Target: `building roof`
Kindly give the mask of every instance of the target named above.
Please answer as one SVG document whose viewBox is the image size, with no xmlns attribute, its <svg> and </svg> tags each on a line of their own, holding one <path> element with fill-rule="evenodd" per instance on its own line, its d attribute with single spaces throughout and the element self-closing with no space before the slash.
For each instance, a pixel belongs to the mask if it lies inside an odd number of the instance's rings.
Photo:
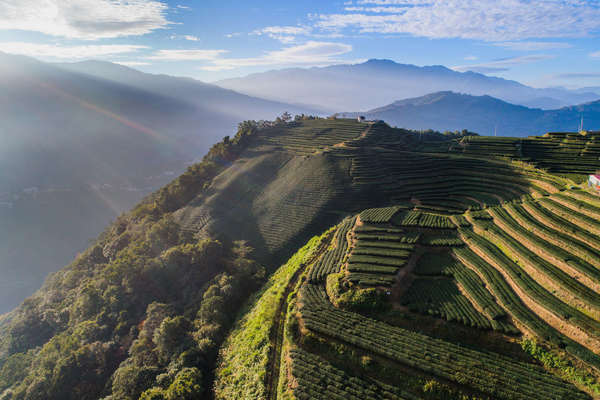
<svg viewBox="0 0 600 400">
<path fill-rule="evenodd" d="M 596 179 L 600 181 L 600 174 L 593 174 L 589 176 L 596 178 L 594 179 Z"/>
</svg>

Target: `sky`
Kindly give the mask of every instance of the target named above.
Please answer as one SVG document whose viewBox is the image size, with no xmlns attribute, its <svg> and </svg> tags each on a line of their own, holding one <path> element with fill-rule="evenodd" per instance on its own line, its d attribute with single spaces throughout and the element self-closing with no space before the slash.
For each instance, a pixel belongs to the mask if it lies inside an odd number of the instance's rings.
<svg viewBox="0 0 600 400">
<path fill-rule="evenodd" d="M 600 0 L 367 0 L 331 1 L 165 0 L 0 0 L 0 51 L 31 56 L 49 62 L 67 62 L 97 59 L 115 62 L 148 72 L 192 77 L 208 82 L 274 69 L 293 67 L 308 67 L 362 62 L 372 58 L 390 59 L 400 63 L 420 65 L 444 65 L 459 71 L 473 71 L 514 80 L 536 87 L 564 86 L 570 88 L 600 86 Z"/>
</svg>

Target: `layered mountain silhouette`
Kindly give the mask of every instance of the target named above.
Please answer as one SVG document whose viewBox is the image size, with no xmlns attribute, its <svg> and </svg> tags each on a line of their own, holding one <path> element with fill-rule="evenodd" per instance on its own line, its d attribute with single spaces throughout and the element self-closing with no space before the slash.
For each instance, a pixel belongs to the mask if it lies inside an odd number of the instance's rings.
<svg viewBox="0 0 600 400">
<path fill-rule="evenodd" d="M 72 64 L 51 64 L 20 56 L 0 54 L 0 213 L 3 221 L 0 225 L 0 312 L 8 310 L 34 291 L 48 273 L 65 264 L 113 219 L 138 201 L 146 194 L 160 187 L 183 171 L 191 162 L 205 154 L 211 144 L 234 131 L 237 124 L 246 119 L 271 119 L 285 111 L 303 113 L 306 109 L 254 98 L 194 80 L 146 74 L 123 66 L 104 62 L 88 62 Z"/>
<path fill-rule="evenodd" d="M 254 74 L 239 78 L 223 80 L 215 83 L 220 86 L 254 96 L 281 101 L 303 104 L 312 104 L 329 111 L 334 112 L 351 110 L 364 111 L 401 99 L 423 96 L 430 93 L 447 90 L 474 95 L 489 95 L 516 104 L 539 108 L 551 109 L 600 99 L 600 90 L 595 89 L 572 91 L 560 88 L 536 89 L 511 80 L 488 76 L 473 72 L 458 72 L 440 65 L 422 67 L 406 64 L 399 64 L 390 60 L 379 60 L 373 59 L 361 64 L 332 66 L 320 68 L 303 69 L 299 68 L 287 69 Z"/>
<path fill-rule="evenodd" d="M 484 135 L 517 136 L 523 137 L 553 131 L 577 131 L 583 117 L 584 129 L 600 130 L 600 101 L 593 102 L 552 110 L 537 109 L 511 104 L 490 96 L 474 96 L 445 91 L 414 98 L 397 101 L 385 106 L 373 109 L 365 113 L 342 113 L 341 116 L 352 117 L 363 115 L 368 119 L 384 120 L 389 124 L 409 129 L 432 129 L 442 131 L 467 129 Z"/>
</svg>

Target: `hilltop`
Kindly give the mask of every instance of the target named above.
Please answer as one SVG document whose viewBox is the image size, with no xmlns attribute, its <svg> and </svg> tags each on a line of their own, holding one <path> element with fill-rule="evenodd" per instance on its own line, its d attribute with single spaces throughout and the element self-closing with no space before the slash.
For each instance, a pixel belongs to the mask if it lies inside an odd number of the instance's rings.
<svg viewBox="0 0 600 400">
<path fill-rule="evenodd" d="M 202 160 L 118 219 L 74 262 L 49 278 L 40 290 L 0 322 L 0 399 L 153 399 L 210 398 L 212 390 L 217 399 L 333 398 L 337 397 L 411 399 L 548 399 L 586 399 L 598 391 L 598 316 L 600 312 L 599 276 L 600 200 L 575 185 L 589 170 L 599 169 L 600 134 L 557 133 L 521 139 L 418 132 L 348 120 L 299 116 L 293 121 L 241 122 L 235 135 L 215 144 Z"/>
<path fill-rule="evenodd" d="M 511 103 L 536 108 L 553 109 L 598 100 L 600 95 L 595 89 L 580 91 L 571 91 L 560 88 L 537 89 L 513 81 L 469 71 L 459 72 L 440 65 L 422 67 L 408 64 L 402 64 L 389 60 L 372 59 L 360 64 L 345 64 L 326 67 L 296 68 L 269 71 L 215 82 L 219 86 L 257 97 L 298 104 L 311 104 L 330 112 L 357 111 L 366 111 L 402 99 L 418 97 L 441 91 L 452 91 L 476 96 L 489 95 Z"/>
<path fill-rule="evenodd" d="M 383 120 L 392 125 L 410 129 L 460 130 L 466 129 L 485 135 L 489 135 L 525 137 L 536 131 L 547 132 L 577 130 L 583 115 L 585 125 L 593 129 L 600 128 L 600 101 L 551 110 L 534 109 L 509 103 L 487 95 L 475 96 L 447 91 L 428 94 L 424 96 L 396 101 L 388 105 L 370 110 L 363 113 L 341 113 L 340 116 L 353 118 L 361 114 L 371 120 Z"/>
</svg>

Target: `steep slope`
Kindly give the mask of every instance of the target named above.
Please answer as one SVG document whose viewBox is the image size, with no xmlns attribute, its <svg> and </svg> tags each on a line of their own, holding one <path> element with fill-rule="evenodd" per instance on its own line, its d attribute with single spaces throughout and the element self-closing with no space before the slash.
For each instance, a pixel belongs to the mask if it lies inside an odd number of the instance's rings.
<svg viewBox="0 0 600 400">
<path fill-rule="evenodd" d="M 150 75 L 108 63 L 83 63 L 68 67 L 40 62 L 30 58 L 0 54 L 0 142 L 0 208 L 6 223 L 0 224 L 0 237 L 9 237 L 0 247 L 0 279 L 4 283 L 0 295 L 0 313 L 8 311 L 39 287 L 44 277 L 69 261 L 122 212 L 128 209 L 144 196 L 168 182 L 215 142 L 231 132 L 240 120 L 251 118 L 271 119 L 285 111 L 303 111 L 287 105 L 257 99 L 192 80 Z M 72 210 L 86 211 L 87 218 L 73 219 L 66 214 Z M 46 223 L 54 220 L 62 221 L 62 227 Z"/>
<path fill-rule="evenodd" d="M 304 69 L 298 68 L 271 71 L 215 82 L 220 86 L 254 96 L 292 103 L 313 104 L 332 112 L 338 112 L 351 110 L 364 111 L 404 98 L 416 97 L 439 91 L 453 91 L 475 95 L 489 95 L 513 103 L 533 107 L 554 108 L 596 100 L 600 98 L 600 94 L 592 91 L 586 92 L 572 92 L 561 88 L 535 89 L 516 82 L 472 72 L 461 73 L 442 66 L 428 66 L 420 67 L 413 65 L 399 64 L 389 60 L 370 60 L 364 63 L 351 65 L 337 65 L 328 67 Z"/>
<path fill-rule="evenodd" d="M 552 110 L 533 109 L 508 103 L 489 96 L 474 96 L 450 92 L 436 92 L 425 96 L 397 101 L 391 104 L 362 113 L 341 113 L 342 117 L 355 117 L 363 114 L 367 119 L 384 120 L 389 124 L 410 129 L 458 130 L 465 129 L 486 135 L 511 136 L 523 137 L 535 132 L 572 131 L 578 129 L 583 116 L 584 126 L 591 130 L 600 129 L 600 101 Z"/>
<path fill-rule="evenodd" d="M 575 328 L 592 335 L 598 295 L 588 281 L 569 274 L 594 274 L 579 256 L 594 251 L 578 242 L 575 254 L 554 269 L 547 266 L 549 255 L 540 255 L 540 269 L 552 287 L 543 282 L 527 297 L 510 280 L 487 282 L 492 291 L 483 291 L 482 279 L 468 272 L 453 251 L 468 248 L 477 253 L 469 238 L 480 233 L 476 218 L 503 230 L 508 223 L 493 216 L 512 202 L 560 211 L 568 201 L 558 195 L 570 182 L 524 164 L 490 156 L 457 154 L 447 151 L 459 145 L 458 139 L 442 141 L 442 137 L 349 120 L 306 118 L 287 123 L 241 123 L 237 134 L 213 146 L 205 159 L 118 219 L 91 247 L 66 268 L 53 275 L 39 291 L 0 322 L 0 399 L 139 399 L 210 398 L 213 386 L 220 398 L 272 398 L 279 391 L 283 399 L 355 395 L 360 399 L 375 398 L 537 398 L 550 392 L 563 399 L 589 398 L 579 388 L 592 392 L 596 375 L 585 375 L 599 357 Z M 451 294 L 444 309 L 439 300 L 427 301 L 432 317 L 422 316 L 401 306 L 404 284 L 413 280 L 422 254 L 439 252 L 454 258 L 457 263 L 424 288 Z M 268 281 L 267 277 L 306 240 L 340 221 L 339 227 L 314 240 Z M 596 204 L 587 199 L 575 223 L 593 225 Z M 558 363 L 543 368 L 515 342 L 523 332 L 533 355 Z M 240 306 L 261 283 L 267 284 L 244 308 L 251 311 L 245 319 Z M 590 306 L 582 312 L 572 296 L 577 291 Z M 523 257 L 499 244 L 502 259 Z M 574 233 L 579 242 L 596 240 L 595 235 Z M 222 349 L 226 334 L 240 314 L 240 319 Z M 568 196 L 591 196 L 582 191 L 568 192 Z M 311 372 L 322 368 L 318 380 Z M 577 369 L 560 368 L 571 362 Z M 524 266 L 523 280 L 531 273 Z"/>
<path fill-rule="evenodd" d="M 365 210 L 319 238 L 315 238 L 272 277 L 279 280 L 266 288 L 238 323 L 222 349 L 216 384 L 216 398 L 334 398 L 338 397 L 412 399 L 424 398 L 571 399 L 597 397 L 600 393 L 598 382 L 600 366 L 598 327 L 600 296 L 597 247 L 600 219 L 600 198 L 581 190 L 565 190 L 566 181 L 533 168 L 520 168 L 505 162 L 488 160 L 398 151 L 398 143 L 381 142 L 381 135 L 366 157 L 354 168 L 353 177 L 372 186 L 370 199 L 398 196 L 395 206 Z M 278 378 L 257 378 L 258 371 L 274 364 Z M 326 251 L 317 251 L 316 241 L 325 241 Z M 275 312 L 270 305 L 278 298 L 283 304 Z M 293 289 L 276 293 L 270 288 L 286 286 Z M 479 156 L 486 157 L 485 149 L 479 149 Z M 400 202 L 408 196 L 412 203 Z"/>
</svg>

